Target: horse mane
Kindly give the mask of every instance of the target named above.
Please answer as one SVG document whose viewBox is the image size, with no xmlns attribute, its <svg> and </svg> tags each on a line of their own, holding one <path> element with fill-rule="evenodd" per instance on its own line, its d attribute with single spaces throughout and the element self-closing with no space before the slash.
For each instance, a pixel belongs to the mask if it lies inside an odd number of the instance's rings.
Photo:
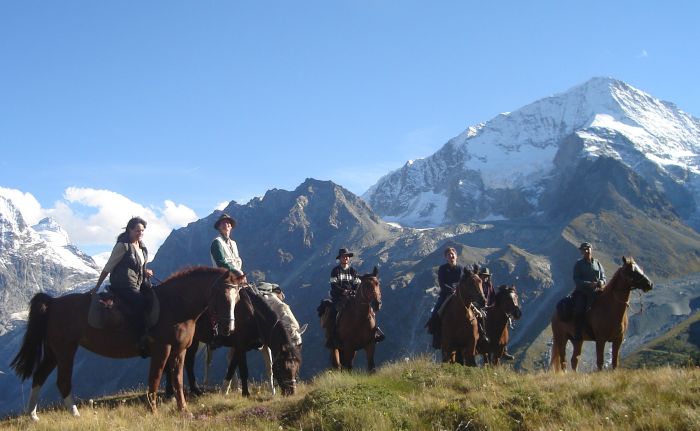
<svg viewBox="0 0 700 431">
<path fill-rule="evenodd" d="M 182 269 L 172 274 L 164 280 L 161 284 L 164 284 L 172 280 L 191 275 L 210 274 L 218 273 L 222 274 L 228 270 L 221 268 L 217 268 L 206 266 L 195 266 Z"/>
<path fill-rule="evenodd" d="M 625 265 L 624 264 L 616 270 L 613 276 L 610 280 L 610 281 L 606 283 L 601 294 L 607 294 L 607 293 L 612 291 L 613 290 L 613 286 L 617 284 L 619 278 L 620 278 L 623 268 L 624 270 Z"/>
</svg>

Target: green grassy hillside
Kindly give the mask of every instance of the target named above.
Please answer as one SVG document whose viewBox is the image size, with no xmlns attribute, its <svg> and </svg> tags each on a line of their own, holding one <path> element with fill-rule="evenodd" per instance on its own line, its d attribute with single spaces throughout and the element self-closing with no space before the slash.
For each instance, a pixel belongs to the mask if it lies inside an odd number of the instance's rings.
<svg viewBox="0 0 700 431">
<path fill-rule="evenodd" d="M 695 313 L 683 322 L 675 327 L 669 332 L 646 344 L 627 356 L 622 361 L 622 366 L 630 368 L 669 366 L 700 366 L 700 313 Z"/>
<path fill-rule="evenodd" d="M 176 411 L 172 402 L 163 405 L 158 415 L 148 413 L 140 395 L 126 395 L 96 402 L 92 407 L 86 404 L 82 406 L 82 418 L 72 418 L 63 410 L 40 410 L 41 422 L 32 425 L 26 417 L 5 419 L 0 425 L 0 429 L 67 430 L 113 430 L 117 429 L 180 430 L 434 430 L 527 430 L 632 429 L 639 430 L 700 429 L 700 371 L 696 368 L 660 368 L 652 370 L 623 370 L 589 374 L 520 373 L 506 368 L 468 368 L 460 366 L 435 364 L 423 358 L 384 366 L 373 376 L 362 373 L 324 373 L 301 387 L 297 395 L 286 398 L 256 392 L 249 400 L 236 395 L 210 394 L 191 401 L 189 405 L 194 418 L 183 418 Z"/>
</svg>

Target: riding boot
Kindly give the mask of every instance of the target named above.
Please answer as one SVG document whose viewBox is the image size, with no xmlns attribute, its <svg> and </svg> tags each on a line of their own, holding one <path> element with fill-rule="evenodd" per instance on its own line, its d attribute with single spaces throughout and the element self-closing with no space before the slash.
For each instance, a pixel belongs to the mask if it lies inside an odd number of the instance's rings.
<svg viewBox="0 0 700 431">
<path fill-rule="evenodd" d="M 484 322 L 479 321 L 478 323 L 479 339 L 488 344 L 490 342 L 485 330 L 483 323 Z"/>
<path fill-rule="evenodd" d="M 381 329 L 377 326 L 375 329 L 374 339 L 375 343 L 378 343 L 386 339 L 385 335 Z"/>
</svg>

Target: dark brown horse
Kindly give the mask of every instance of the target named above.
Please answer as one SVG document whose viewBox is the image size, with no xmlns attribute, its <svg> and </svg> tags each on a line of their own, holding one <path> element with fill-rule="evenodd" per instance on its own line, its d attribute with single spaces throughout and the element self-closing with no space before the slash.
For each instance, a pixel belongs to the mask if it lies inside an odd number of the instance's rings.
<svg viewBox="0 0 700 431">
<path fill-rule="evenodd" d="M 248 379 L 247 351 L 259 347 L 259 343 L 269 348 L 272 365 L 272 374 L 277 381 L 284 395 L 293 395 L 296 390 L 297 379 L 301 364 L 301 351 L 293 341 L 281 318 L 268 304 L 261 296 L 246 291 L 236 308 L 237 328 L 231 335 L 232 341 L 231 359 L 227 371 L 223 388 L 227 390 L 234 376 L 237 367 L 239 370 L 243 396 L 249 396 Z M 240 309 L 241 319 L 237 318 Z"/>
<path fill-rule="evenodd" d="M 10 365 L 23 380 L 33 376 L 32 390 L 27 410 L 33 420 L 39 420 L 36 412 L 40 390 L 46 379 L 53 369 L 57 367 L 57 385 L 66 406 L 74 416 L 80 416 L 71 393 L 74 356 L 79 346 L 103 356 L 114 358 L 126 358 L 139 356 L 138 337 L 131 331 L 125 328 L 107 329 L 96 329 L 88 325 L 88 314 L 92 293 L 71 294 L 56 298 L 43 293 L 36 294 L 31 300 L 27 329 L 21 349 Z M 150 363 L 147 396 L 151 410 L 156 413 L 157 389 L 166 363 L 172 367 L 178 407 L 181 412 L 188 413 L 182 386 L 182 367 L 186 348 L 190 345 L 194 332 L 196 319 L 208 308 L 214 315 L 222 331 L 227 332 L 233 329 L 233 308 L 239 297 L 234 276 L 226 270 L 198 267 L 175 274 L 154 289 L 160 305 L 160 316 L 158 322 L 149 332 Z"/>
<path fill-rule="evenodd" d="M 281 322 L 279 317 L 261 297 L 244 288 L 240 290 L 240 300 L 236 305 L 234 311 L 236 328 L 229 336 L 216 336 L 216 341 L 218 345 L 232 348 L 232 353 L 223 388 L 227 393 L 236 368 L 239 368 L 242 385 L 242 393 L 245 397 L 250 395 L 248 387 L 248 371 L 246 351 L 259 347 L 256 343 L 263 343 L 263 352 L 269 346 L 272 372 L 284 395 L 293 395 L 296 389 L 296 381 L 301 365 L 300 348 L 293 342 L 290 334 Z M 195 358 L 200 343 L 210 344 L 215 340 L 215 334 L 209 322 L 209 315 L 205 312 L 197 322 L 196 329 L 192 344 L 187 350 L 185 358 L 185 368 L 191 394 L 200 395 L 204 391 L 197 385 L 194 371 Z M 170 396 L 173 392 L 168 376 L 166 374 L 166 396 Z"/>
<path fill-rule="evenodd" d="M 486 333 L 489 340 L 487 352 L 479 352 L 484 356 L 485 362 L 494 365 L 498 365 L 505 351 L 506 346 L 509 340 L 509 319 L 519 320 L 521 316 L 521 312 L 518 295 L 515 286 L 500 285 L 497 293 L 496 293 L 494 305 L 487 308 L 486 327 Z"/>
<path fill-rule="evenodd" d="M 617 368 L 619 361 L 619 350 L 624 338 L 628 323 L 627 312 L 631 290 L 640 289 L 645 292 L 653 289 L 653 284 L 633 259 L 623 257 L 621 266 L 604 288 L 602 293 L 596 298 L 586 316 L 586 326 L 592 330 L 592 335 L 585 331 L 583 341 L 573 342 L 573 353 L 571 359 L 571 368 L 576 371 L 582 347 L 584 341 L 596 341 L 597 364 L 598 370 L 602 370 L 604 363 L 604 349 L 606 342 L 612 342 L 612 365 L 613 369 Z M 555 311 L 551 321 L 553 337 L 551 356 L 551 367 L 557 371 L 566 369 L 566 345 L 568 340 L 573 340 L 575 330 L 573 321 L 565 322 L 561 320 L 559 314 Z"/>
<path fill-rule="evenodd" d="M 481 290 L 482 279 L 469 268 L 465 268 L 455 293 L 447 301 L 440 316 L 442 336 L 441 340 L 442 362 L 455 363 L 459 351 L 462 364 L 475 366 L 476 346 L 479 337 L 477 320 L 472 302 L 476 292 Z"/>
<path fill-rule="evenodd" d="M 372 273 L 360 276 L 361 282 L 354 295 L 349 298 L 338 318 L 336 329 L 340 348 L 331 349 L 331 365 L 338 370 L 342 368 L 352 370 L 353 362 L 357 350 L 364 349 L 367 357 L 367 369 L 371 372 L 375 367 L 374 356 L 376 344 L 375 337 L 376 325 L 375 312 L 379 311 L 382 305 L 380 283 L 378 277 L 378 269 L 375 267 Z"/>
</svg>

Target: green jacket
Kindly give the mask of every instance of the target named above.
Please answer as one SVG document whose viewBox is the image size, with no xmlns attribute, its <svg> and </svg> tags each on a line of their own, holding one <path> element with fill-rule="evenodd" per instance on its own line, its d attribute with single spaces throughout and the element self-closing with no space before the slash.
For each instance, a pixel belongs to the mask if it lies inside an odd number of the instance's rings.
<svg viewBox="0 0 700 431">
<path fill-rule="evenodd" d="M 224 238 L 221 234 L 212 241 L 210 248 L 210 253 L 213 264 L 217 267 L 228 269 L 237 276 L 243 275 L 242 266 L 242 261 L 239 254 L 236 242 L 229 238 Z"/>
</svg>

